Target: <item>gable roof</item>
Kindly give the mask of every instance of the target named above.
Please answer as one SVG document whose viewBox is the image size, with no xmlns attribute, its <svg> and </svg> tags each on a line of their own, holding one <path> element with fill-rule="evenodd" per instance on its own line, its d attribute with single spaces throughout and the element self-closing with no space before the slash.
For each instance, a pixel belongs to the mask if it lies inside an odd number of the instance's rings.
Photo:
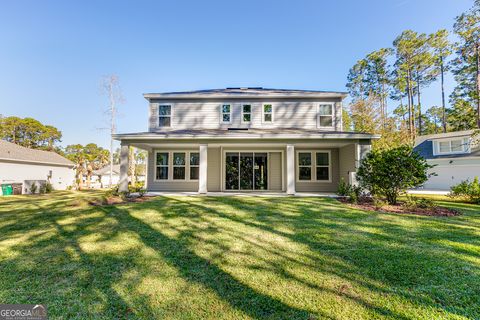
<svg viewBox="0 0 480 320">
<path fill-rule="evenodd" d="M 154 99 L 180 99 L 203 98 L 339 98 L 344 99 L 348 94 L 345 92 L 309 90 L 283 89 L 276 89 L 257 87 L 231 87 L 223 89 L 214 89 L 178 92 L 152 93 L 145 93 L 144 96 L 147 100 Z"/>
<path fill-rule="evenodd" d="M 94 170 L 93 173 L 95 175 L 109 175 L 110 173 L 110 166 L 109 164 L 97 170 Z M 120 165 L 118 164 L 114 164 L 113 167 L 112 174 L 114 175 L 118 175 L 120 172 Z"/>
<path fill-rule="evenodd" d="M 50 164 L 68 166 L 74 167 L 74 163 L 62 156 L 54 152 L 27 148 L 4 140 L 0 140 L 0 160 L 5 160 L 23 162 L 27 162 L 45 164 Z"/>
<path fill-rule="evenodd" d="M 433 141 L 441 139 L 457 138 L 461 138 L 470 137 L 474 134 L 476 130 L 466 130 L 464 131 L 460 131 L 427 135 L 420 136 L 416 138 L 415 143 L 414 150 L 422 156 L 423 158 L 428 159 L 456 158 L 461 158 L 476 157 L 480 156 L 480 150 L 476 143 L 471 144 L 471 149 L 470 153 L 447 154 L 441 155 L 433 155 Z"/>
</svg>

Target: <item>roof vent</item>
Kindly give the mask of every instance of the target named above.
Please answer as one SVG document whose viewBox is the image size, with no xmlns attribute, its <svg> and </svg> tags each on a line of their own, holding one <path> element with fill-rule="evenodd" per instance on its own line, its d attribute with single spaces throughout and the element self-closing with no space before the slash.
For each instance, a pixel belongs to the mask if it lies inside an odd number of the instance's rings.
<svg viewBox="0 0 480 320">
<path fill-rule="evenodd" d="M 250 89 L 257 90 L 261 90 L 264 88 L 262 87 L 228 87 L 225 89 L 230 90 L 246 90 Z"/>
<path fill-rule="evenodd" d="M 248 131 L 248 128 L 229 128 L 226 130 L 231 131 Z"/>
</svg>

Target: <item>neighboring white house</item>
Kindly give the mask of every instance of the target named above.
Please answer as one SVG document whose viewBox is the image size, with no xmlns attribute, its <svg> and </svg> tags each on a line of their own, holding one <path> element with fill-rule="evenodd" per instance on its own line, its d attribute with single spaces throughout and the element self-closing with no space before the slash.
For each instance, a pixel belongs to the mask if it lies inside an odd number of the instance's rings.
<svg viewBox="0 0 480 320">
<path fill-rule="evenodd" d="M 94 170 L 91 179 L 91 188 L 108 188 L 110 185 L 110 165 L 107 165 L 97 170 Z M 116 185 L 119 183 L 120 165 L 118 164 L 114 164 L 112 172 L 112 185 Z M 137 169 L 137 181 L 145 181 L 144 168 L 138 164 Z M 84 183 L 86 183 L 87 178 L 84 174 Z M 139 169 L 142 168 L 143 170 Z"/>
<path fill-rule="evenodd" d="M 425 184 L 423 188 L 427 190 L 450 190 L 450 187 L 464 180 L 473 180 L 475 176 L 480 177 L 480 147 L 478 141 L 480 137 L 474 135 L 474 130 L 462 131 L 428 135 L 417 137 L 415 145 L 415 150 L 431 164 L 436 166 L 429 171 L 437 173 L 437 175 L 430 178 Z"/>
<path fill-rule="evenodd" d="M 73 184 L 75 178 L 74 163 L 58 154 L 54 152 L 45 151 L 23 147 L 0 139 L 0 184 L 22 184 L 22 193 L 29 193 L 31 184 L 35 182 L 37 186 L 48 181 L 50 182 L 55 190 L 64 190 L 69 186 Z"/>
</svg>

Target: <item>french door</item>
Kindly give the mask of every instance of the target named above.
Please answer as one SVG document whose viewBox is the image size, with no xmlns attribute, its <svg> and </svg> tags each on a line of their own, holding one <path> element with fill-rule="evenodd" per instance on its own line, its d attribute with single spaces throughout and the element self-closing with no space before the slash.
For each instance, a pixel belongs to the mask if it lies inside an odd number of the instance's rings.
<svg viewBox="0 0 480 320">
<path fill-rule="evenodd" d="M 225 190 L 268 190 L 268 175 L 267 168 L 268 154 L 263 152 L 227 152 L 225 162 Z"/>
</svg>

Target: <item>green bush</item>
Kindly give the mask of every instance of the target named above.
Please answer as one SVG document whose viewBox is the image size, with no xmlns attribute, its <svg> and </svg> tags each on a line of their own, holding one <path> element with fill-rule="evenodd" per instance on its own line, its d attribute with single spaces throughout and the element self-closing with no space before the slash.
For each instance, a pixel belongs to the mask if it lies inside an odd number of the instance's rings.
<svg viewBox="0 0 480 320">
<path fill-rule="evenodd" d="M 45 194 L 46 192 L 46 184 L 41 184 L 39 188 L 39 193 L 41 194 Z"/>
<path fill-rule="evenodd" d="M 130 192 L 126 191 L 122 191 L 124 192 L 119 192 L 119 194 L 120 198 L 124 201 L 128 200 L 128 199 L 130 196 Z"/>
<path fill-rule="evenodd" d="M 46 193 L 50 193 L 54 190 L 53 185 L 49 182 L 48 181 L 45 185 L 45 191 Z"/>
<path fill-rule="evenodd" d="M 428 209 L 435 208 L 438 206 L 430 199 L 422 198 L 418 198 L 410 196 L 407 196 L 405 201 L 402 204 L 405 208 L 413 210 L 420 208 L 423 209 Z"/>
<path fill-rule="evenodd" d="M 376 196 L 385 197 L 389 204 L 396 204 L 398 196 L 403 193 L 408 189 L 418 187 L 425 183 L 432 174 L 428 174 L 428 170 L 434 166 L 428 164 L 425 159 L 415 152 L 408 146 L 400 146 L 400 147 L 384 151 L 373 150 L 363 159 L 357 172 L 357 178 L 361 187 L 369 191 L 372 196 Z"/>
<path fill-rule="evenodd" d="M 451 187 L 451 197 L 461 197 L 466 199 L 467 201 L 480 204 L 480 185 L 479 178 L 475 177 L 473 181 L 465 180 L 456 185 Z"/>
<path fill-rule="evenodd" d="M 362 189 L 360 186 L 356 186 L 346 183 L 343 178 L 342 178 L 338 186 L 337 193 L 339 196 L 343 196 L 348 198 L 350 202 L 354 203 L 358 202 L 362 195 Z"/>
<path fill-rule="evenodd" d="M 37 190 L 38 187 L 37 186 L 35 182 L 33 182 L 30 187 L 30 192 L 31 194 L 35 194 Z"/>
<path fill-rule="evenodd" d="M 106 196 L 118 196 L 119 194 L 119 187 L 118 185 L 114 185 L 114 186 L 105 192 Z"/>
</svg>

